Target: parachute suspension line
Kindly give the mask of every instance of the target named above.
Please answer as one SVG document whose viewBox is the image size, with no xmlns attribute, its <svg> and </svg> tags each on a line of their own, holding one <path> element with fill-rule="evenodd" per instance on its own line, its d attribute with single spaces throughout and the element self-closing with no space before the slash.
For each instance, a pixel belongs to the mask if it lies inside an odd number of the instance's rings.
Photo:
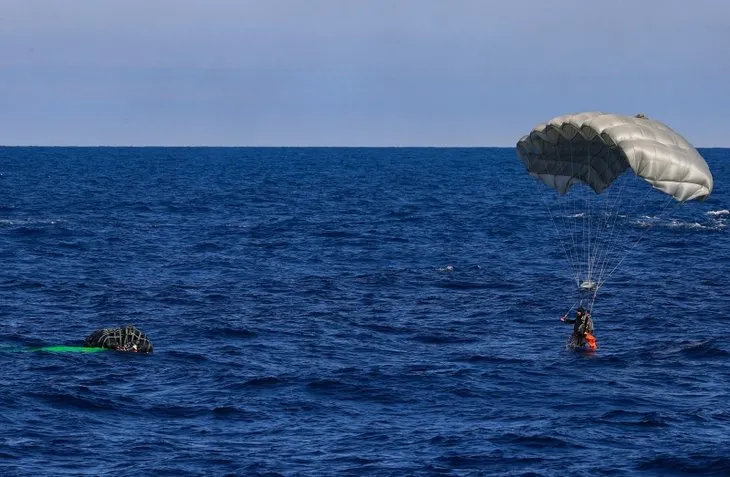
<svg viewBox="0 0 730 477">
<path fill-rule="evenodd" d="M 646 229 L 634 243 L 629 242 L 623 248 L 619 247 L 612 247 L 607 250 L 607 256 L 604 262 L 599 283 L 599 288 L 603 285 L 629 254 L 639 243 L 648 230 Z M 646 193 L 639 197 L 633 195 L 633 200 L 631 200 L 632 195 L 629 195 L 629 200 L 627 206 L 627 211 L 623 221 L 620 222 L 621 226 L 617 227 L 620 231 L 619 236 L 628 236 L 628 229 L 632 227 L 632 220 L 641 207 L 645 206 L 650 195 L 654 192 L 652 188 L 647 188 Z M 664 208 L 669 204 L 672 199 L 670 197 Z M 607 270 L 612 267 L 611 271 L 606 276 Z"/>
<path fill-rule="evenodd" d="M 579 250 L 575 232 L 575 218 L 577 214 L 575 207 L 569 207 L 576 202 L 570 194 L 560 196 L 556 198 L 551 194 L 547 200 L 544 195 L 541 196 L 548 210 L 558 241 L 569 264 L 573 279 L 577 286 L 580 282 L 580 261 L 578 253 Z M 549 206 L 552 200 L 556 201 L 557 205 Z"/>
<path fill-rule="evenodd" d="M 566 214 L 566 220 L 569 220 L 572 227 L 571 238 L 572 244 L 572 251 L 574 255 L 576 273 L 575 278 L 576 286 L 579 287 L 581 283 L 582 261 L 583 260 L 581 247 L 582 241 L 582 235 L 580 238 L 578 233 L 582 234 L 584 230 L 585 212 L 585 205 L 582 203 L 579 195 L 569 194 L 566 198 L 566 207 L 570 209 Z M 576 165 L 573 148 L 573 143 L 569 141 L 570 155 L 571 178 L 576 176 Z M 577 223 L 578 219 L 582 222 L 579 230 Z"/>
<path fill-rule="evenodd" d="M 638 239 L 629 247 L 624 255 L 614 268 L 610 271 L 606 277 L 606 281 L 610 277 L 621 264 L 633 249 L 638 245 L 653 227 L 653 224 L 649 223 L 647 227 L 643 231 L 640 235 Z M 674 210 L 678 206 L 680 202 L 674 200 L 673 197 L 669 197 L 662 208 L 659 214 L 659 217 L 662 217 L 671 203 L 674 202 L 674 207 L 671 209 Z"/>
<path fill-rule="evenodd" d="M 593 200 L 590 199 L 590 193 L 586 195 L 586 202 L 588 206 L 588 238 L 586 250 L 586 265 L 587 269 L 586 274 L 587 285 L 591 285 L 593 273 L 592 252 L 592 248 L 594 244 L 593 237 Z M 589 170 L 588 173 L 589 183 L 591 183 L 591 175 L 594 169 L 593 164 L 594 159 L 591 154 L 589 145 L 586 155 Z"/>
<path fill-rule="evenodd" d="M 617 215 L 616 211 L 617 203 L 621 198 L 622 189 L 625 181 L 619 187 L 619 192 L 615 194 L 615 198 L 608 193 L 604 198 L 597 232 L 593 255 L 591 259 L 594 264 L 594 270 L 597 270 L 597 277 L 595 281 L 597 289 L 603 270 L 603 260 L 610 245 L 611 245 L 615 228 L 615 219 Z M 610 228 L 610 232 L 605 232 Z"/>
<path fill-rule="evenodd" d="M 592 265 L 591 261 L 592 237 L 592 227 L 593 215 L 591 195 L 591 191 L 586 191 L 583 201 L 581 217 L 581 249 L 579 250 L 580 256 L 580 269 L 581 275 L 578 280 L 578 286 L 581 287 L 585 286 L 590 288 L 592 283 Z M 587 183 L 591 184 L 591 174 L 593 169 L 592 158 L 590 152 L 590 146 L 588 146 L 585 158 L 585 166 L 587 169 Z M 576 163 L 571 142 L 571 165 Z"/>
<path fill-rule="evenodd" d="M 580 249 L 578 246 L 578 236 L 576 232 L 576 220 L 580 215 L 575 203 L 575 198 L 571 195 L 566 194 L 560 201 L 563 210 L 562 214 L 563 226 L 563 235 L 562 240 L 570 239 L 569 245 L 570 257 L 572 261 L 573 279 L 577 285 L 580 281 Z"/>
<path fill-rule="evenodd" d="M 622 180 L 607 191 L 606 206 L 607 211 L 610 207 L 610 213 L 607 213 L 606 227 L 610 224 L 611 231 L 601 252 L 601 258 L 598 259 L 599 265 L 598 278 L 596 281 L 598 289 L 602 283 L 606 268 L 611 264 L 611 259 L 616 255 L 615 250 L 618 245 L 617 240 L 625 235 L 621 225 L 625 226 L 625 222 L 619 222 L 620 215 L 618 211 L 623 209 L 622 205 L 626 196 L 624 193 L 627 182 L 625 175 Z M 628 194 L 628 201 L 630 204 L 632 195 Z M 613 201 L 610 200 L 613 195 Z"/>
<path fill-rule="evenodd" d="M 597 296 L 599 286 L 596 286 L 593 292 L 593 293 L 589 310 L 592 312 Z"/>
<path fill-rule="evenodd" d="M 596 301 L 602 270 L 600 258 L 604 257 L 610 242 L 607 238 L 612 238 L 611 234 L 606 232 L 610 220 L 617 214 L 610 214 L 611 211 L 616 209 L 611 207 L 611 200 L 619 200 L 621 196 L 617 194 L 605 194 L 606 190 L 604 193 L 596 198 L 599 202 L 594 209 L 591 205 L 589 216 L 591 220 L 589 238 L 593 242 L 589 244 L 590 254 L 588 265 L 588 276 L 586 285 L 584 289 L 588 294 L 586 308 L 592 312 Z M 617 196 L 615 199 L 613 195 Z"/>
<path fill-rule="evenodd" d="M 573 309 L 582 302 L 581 301 L 580 299 L 576 301 L 575 301 L 569 309 L 565 314 L 565 316 L 568 316 Z"/>
<path fill-rule="evenodd" d="M 566 194 L 560 202 L 563 206 L 563 222 L 571 241 L 570 248 L 574 279 L 577 287 L 580 283 L 580 252 L 577 240 L 577 233 L 576 218 L 580 217 L 580 213 L 577 204 L 577 197 L 569 194 L 568 195 L 566 190 Z M 575 164 L 573 156 L 573 147 L 572 142 L 569 143 L 570 151 L 570 158 L 569 162 L 571 170 L 570 182 L 575 175 Z M 557 158 L 561 159 L 560 154 Z M 561 151 L 558 148 L 558 153 Z"/>
<path fill-rule="evenodd" d="M 578 265 L 579 261 L 576 256 L 577 247 L 575 243 L 575 234 L 570 232 L 569 226 L 573 226 L 574 221 L 571 214 L 566 207 L 566 201 L 569 205 L 571 196 L 569 195 L 563 195 L 554 200 L 553 196 L 547 199 L 546 194 L 539 194 L 548 211 L 555 230 L 556 240 L 560 245 L 571 268 L 573 279 L 578 283 L 580 273 L 578 269 Z M 558 210 L 554 211 L 550 204 L 551 201 L 555 201 L 555 205 Z M 558 161 L 561 161 L 560 152 L 558 147 Z M 571 243 L 567 243 L 566 235 L 570 237 Z M 573 165 L 571 162 L 571 169 Z"/>
<path fill-rule="evenodd" d="M 604 245 L 597 252 L 598 256 L 596 260 L 598 264 L 598 278 L 596 281 L 596 293 L 600 286 L 609 260 L 610 253 L 614 246 L 615 242 L 621 235 L 616 233 L 617 229 L 617 222 L 619 215 L 620 206 L 623 202 L 624 197 L 623 193 L 627 181 L 625 179 L 613 187 L 619 189 L 613 194 L 615 197 L 608 196 L 605 201 L 605 206 L 604 210 L 605 220 L 603 224 L 603 229 L 611 229 L 604 241 Z"/>
<path fill-rule="evenodd" d="M 624 189 L 626 182 L 622 180 L 620 184 L 616 184 L 607 190 L 601 201 L 600 214 L 597 221 L 597 227 L 596 238 L 592 256 L 593 276 L 593 284 L 592 295 L 590 299 L 590 310 L 593 310 L 603 278 L 606 266 L 606 260 L 616 244 L 615 240 L 621 235 L 616 233 L 616 227 L 619 210 L 624 198 Z"/>
<path fill-rule="evenodd" d="M 583 202 L 583 219 L 581 222 L 581 243 L 582 247 L 581 252 L 581 267 L 583 274 L 581 278 L 585 281 L 589 281 L 587 276 L 588 272 L 588 257 L 586 244 L 589 242 L 586 239 L 586 222 L 590 223 L 591 218 L 589 210 L 590 194 L 589 192 L 584 195 Z M 591 184 L 590 167 L 591 157 L 589 153 L 587 156 L 588 172 L 588 183 Z M 573 153 L 572 148 L 570 161 L 574 163 Z M 583 268 L 583 264 L 585 264 L 585 268 Z"/>
<path fill-rule="evenodd" d="M 574 262 L 569 254 L 563 241 L 559 230 L 557 225 L 557 221 L 549 204 L 545 196 L 541 194 L 541 197 L 550 215 L 552 224 L 553 224 L 557 237 L 557 241 L 559 242 L 564 253 L 566 258 L 570 265 L 574 275 L 577 276 L 577 274 L 575 270 L 575 266 Z"/>
<path fill-rule="evenodd" d="M 593 278 L 594 270 L 592 258 L 593 256 L 593 248 L 597 242 L 594 239 L 594 201 L 591 197 L 591 192 L 587 192 L 585 201 L 587 221 L 585 221 L 587 228 L 586 238 L 584 243 L 585 255 L 585 280 L 584 284 L 590 289 L 595 283 Z M 594 159 L 591 154 L 591 148 L 589 144 L 586 154 L 586 161 L 588 168 L 588 182 L 592 184 L 592 175 L 594 171 Z"/>
</svg>

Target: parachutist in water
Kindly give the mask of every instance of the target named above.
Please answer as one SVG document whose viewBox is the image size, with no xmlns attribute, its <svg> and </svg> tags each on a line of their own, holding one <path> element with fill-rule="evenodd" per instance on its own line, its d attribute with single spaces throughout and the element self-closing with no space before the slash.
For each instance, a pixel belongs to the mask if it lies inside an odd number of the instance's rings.
<svg viewBox="0 0 730 477">
<path fill-rule="evenodd" d="M 586 347 L 593 350 L 597 348 L 597 344 L 594 336 L 593 335 L 594 327 L 592 317 L 590 311 L 585 310 L 583 307 L 579 307 L 576 311 L 576 317 L 573 319 L 568 318 L 567 315 L 561 317 L 561 321 L 570 324 L 575 324 L 569 342 L 569 347 L 576 348 L 581 348 Z"/>
</svg>

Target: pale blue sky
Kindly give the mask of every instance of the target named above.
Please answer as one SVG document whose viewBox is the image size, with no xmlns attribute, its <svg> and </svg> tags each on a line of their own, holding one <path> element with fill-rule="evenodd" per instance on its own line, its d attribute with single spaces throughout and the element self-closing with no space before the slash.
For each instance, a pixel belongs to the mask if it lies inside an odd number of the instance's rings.
<svg viewBox="0 0 730 477">
<path fill-rule="evenodd" d="M 508 0 L 119 0 L 4 0 L 0 6 L 0 145 L 234 145 L 511 146 L 535 125 L 557 115 L 591 109 L 630 115 L 640 111 L 668 124 L 697 146 L 730 146 L 730 3 L 725 0 Z"/>
</svg>

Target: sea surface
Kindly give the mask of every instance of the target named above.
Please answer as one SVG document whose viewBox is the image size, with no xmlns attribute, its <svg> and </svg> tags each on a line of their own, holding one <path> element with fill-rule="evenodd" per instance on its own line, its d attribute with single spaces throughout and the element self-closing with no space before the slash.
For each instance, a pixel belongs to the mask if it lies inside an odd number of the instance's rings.
<svg viewBox="0 0 730 477">
<path fill-rule="evenodd" d="M 547 189 L 529 176 L 511 148 L 40 148 L 0 148 L 0 476 L 194 476 L 203 475 L 278 476 L 428 476 L 730 475 L 730 231 L 730 149 L 701 149 L 715 178 L 715 192 L 704 202 L 688 202 L 653 220 L 651 229 L 597 294 L 593 315 L 600 348 L 595 354 L 565 349 L 571 328 L 558 320 L 574 304 L 575 288 L 565 256 L 556 244 L 556 230 L 540 195 Z M 156 348 L 154 354 L 30 352 L 33 347 L 80 344 L 92 330 L 132 323 L 149 335 Z M 642 231 L 647 225 L 639 219 L 628 225 Z"/>
</svg>

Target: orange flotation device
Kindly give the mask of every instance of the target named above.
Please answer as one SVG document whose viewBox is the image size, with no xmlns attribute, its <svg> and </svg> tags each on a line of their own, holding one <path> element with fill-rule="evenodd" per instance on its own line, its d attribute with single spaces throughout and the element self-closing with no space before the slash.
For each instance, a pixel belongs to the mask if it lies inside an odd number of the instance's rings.
<svg viewBox="0 0 730 477">
<path fill-rule="evenodd" d="M 584 336 L 589 349 L 594 350 L 596 350 L 598 347 L 596 339 L 592 334 L 586 332 Z"/>
</svg>

